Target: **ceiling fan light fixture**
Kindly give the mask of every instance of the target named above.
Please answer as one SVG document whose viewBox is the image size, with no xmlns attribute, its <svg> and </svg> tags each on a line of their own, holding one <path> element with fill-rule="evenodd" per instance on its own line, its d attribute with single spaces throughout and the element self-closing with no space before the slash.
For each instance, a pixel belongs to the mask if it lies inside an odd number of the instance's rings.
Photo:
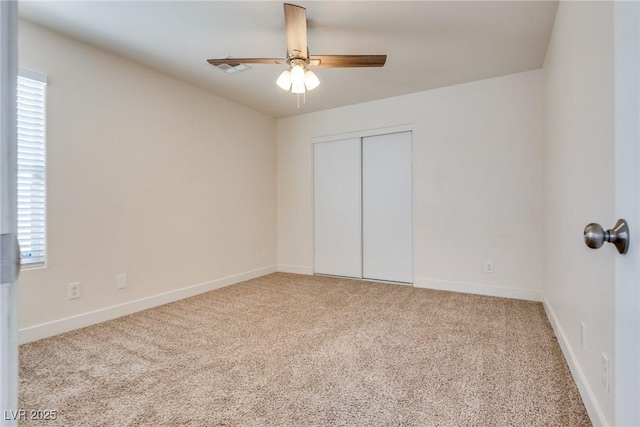
<svg viewBox="0 0 640 427">
<path fill-rule="evenodd" d="M 294 94 L 304 94 L 307 90 L 311 90 L 319 85 L 319 80 L 314 73 L 306 69 L 306 63 L 300 60 L 296 60 L 291 62 L 289 70 L 285 70 L 279 77 L 276 82 L 281 89 L 290 91 Z"/>
<path fill-rule="evenodd" d="M 310 91 L 311 90 L 315 89 L 320 83 L 320 82 L 317 76 L 312 71 L 308 70 L 307 70 L 305 74 L 305 83 L 306 89 Z"/>
<path fill-rule="evenodd" d="M 284 70 L 279 77 L 276 82 L 278 86 L 284 90 L 289 91 L 291 87 L 292 83 L 291 74 L 289 70 Z"/>
<path fill-rule="evenodd" d="M 291 69 L 291 79 L 292 85 L 300 84 L 304 84 L 305 80 L 305 70 L 302 65 L 296 64 Z"/>
</svg>

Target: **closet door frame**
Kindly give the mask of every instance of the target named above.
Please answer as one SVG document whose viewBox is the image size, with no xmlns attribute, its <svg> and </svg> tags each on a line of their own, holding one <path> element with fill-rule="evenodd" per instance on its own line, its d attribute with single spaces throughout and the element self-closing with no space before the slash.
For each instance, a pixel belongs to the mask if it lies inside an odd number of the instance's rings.
<svg viewBox="0 0 640 427">
<path fill-rule="evenodd" d="M 415 204 L 415 185 L 413 185 L 415 175 L 415 171 L 413 163 L 413 142 L 415 138 L 415 132 L 413 123 L 394 125 L 393 126 L 361 130 L 323 136 L 313 137 L 311 141 L 310 159 L 311 169 L 310 175 L 311 185 L 311 218 L 312 240 L 312 251 L 314 263 L 313 270 L 313 274 L 315 274 L 315 250 L 316 246 L 315 225 L 315 213 L 314 152 L 314 144 L 319 143 L 336 141 L 355 138 L 362 138 L 381 135 L 405 132 L 411 132 L 412 137 L 411 148 L 412 153 L 411 170 L 412 185 L 411 192 L 411 201 L 412 257 L 412 277 L 414 280 L 415 258 L 415 238 L 414 240 L 415 220 L 414 210 Z M 413 286 L 413 279 L 411 283 L 389 282 L 396 284 Z M 372 281 L 378 281 L 385 282 L 381 280 L 366 279 Z M 360 277 L 362 277 L 362 262 L 361 265 L 361 273 Z"/>
</svg>

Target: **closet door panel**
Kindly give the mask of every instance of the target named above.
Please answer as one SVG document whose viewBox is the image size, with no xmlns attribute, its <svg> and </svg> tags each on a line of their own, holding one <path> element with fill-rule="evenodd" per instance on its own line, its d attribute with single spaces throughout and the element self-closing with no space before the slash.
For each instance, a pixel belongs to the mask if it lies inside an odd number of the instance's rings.
<svg viewBox="0 0 640 427">
<path fill-rule="evenodd" d="M 318 143 L 314 144 L 314 273 L 360 278 L 362 277 L 361 169 L 361 138 Z"/>
<path fill-rule="evenodd" d="M 411 131 L 363 138 L 362 145 L 362 202 L 363 278 L 409 283 L 413 282 L 412 265 L 412 226 Z"/>
</svg>

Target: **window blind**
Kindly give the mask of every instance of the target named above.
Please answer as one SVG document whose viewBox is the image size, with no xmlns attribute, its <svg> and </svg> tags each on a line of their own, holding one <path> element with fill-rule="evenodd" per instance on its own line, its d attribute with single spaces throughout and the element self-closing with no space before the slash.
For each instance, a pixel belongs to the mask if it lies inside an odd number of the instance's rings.
<svg viewBox="0 0 640 427">
<path fill-rule="evenodd" d="M 45 263 L 46 244 L 45 197 L 46 193 L 45 182 L 45 94 L 46 82 L 18 76 L 17 99 L 17 205 L 18 210 L 17 215 L 18 238 L 21 250 L 20 257 L 22 266 L 36 265 Z"/>
</svg>

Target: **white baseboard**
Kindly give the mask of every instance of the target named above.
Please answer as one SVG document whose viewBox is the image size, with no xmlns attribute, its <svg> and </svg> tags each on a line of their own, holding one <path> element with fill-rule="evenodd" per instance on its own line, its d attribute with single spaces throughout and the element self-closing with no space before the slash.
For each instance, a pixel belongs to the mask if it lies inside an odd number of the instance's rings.
<svg viewBox="0 0 640 427">
<path fill-rule="evenodd" d="M 415 287 L 449 291 L 489 296 L 526 300 L 535 301 L 542 301 L 542 291 L 493 286 L 484 284 L 476 284 L 460 282 L 453 282 L 438 280 L 434 280 L 419 278 L 414 278 L 414 285 Z"/>
<path fill-rule="evenodd" d="M 545 297 L 543 300 L 543 306 L 553 329 L 578 389 L 587 410 L 589 416 L 594 426 L 604 426 L 613 425 L 608 423 L 604 414 L 598 403 L 592 390 L 589 385 L 564 331 L 560 324 L 556 315 Z"/>
<path fill-rule="evenodd" d="M 312 275 L 314 274 L 313 267 L 302 266 L 288 265 L 278 265 L 277 270 L 278 272 L 282 272 L 299 274 L 308 275 Z"/>
<path fill-rule="evenodd" d="M 278 268 L 274 265 L 190 286 L 148 297 L 66 318 L 21 329 L 18 334 L 19 343 L 23 344 L 74 330 L 154 307 L 169 303 L 244 281 L 252 279 L 276 272 Z"/>
</svg>

